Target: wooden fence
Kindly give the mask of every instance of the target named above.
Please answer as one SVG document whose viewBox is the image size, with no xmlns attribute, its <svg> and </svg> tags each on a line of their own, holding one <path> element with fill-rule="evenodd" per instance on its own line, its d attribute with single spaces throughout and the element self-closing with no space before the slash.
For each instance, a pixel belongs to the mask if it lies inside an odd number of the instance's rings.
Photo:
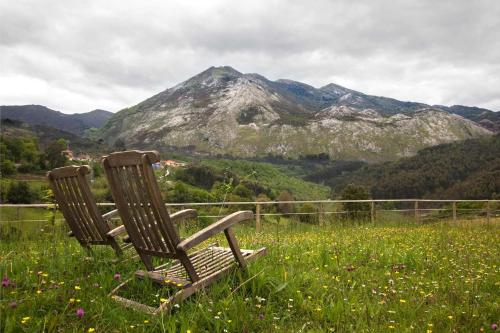
<svg viewBox="0 0 500 333">
<path fill-rule="evenodd" d="M 318 208 L 316 212 L 296 212 L 286 213 L 286 215 L 315 215 L 324 216 L 330 214 L 341 214 L 352 213 L 352 211 L 345 210 L 327 211 L 323 208 L 327 205 L 342 205 L 348 203 L 366 203 L 370 210 L 356 211 L 366 213 L 372 223 L 377 223 L 377 212 L 400 212 L 413 213 L 415 223 L 421 223 L 421 212 L 440 211 L 451 211 L 451 216 L 454 222 L 457 220 L 457 215 L 459 211 L 474 211 L 479 212 L 486 217 L 487 222 L 490 222 L 491 216 L 500 212 L 500 209 L 492 209 L 492 205 L 499 206 L 500 200 L 444 200 L 422 199 L 370 199 L 368 200 L 314 200 L 292 201 L 224 202 L 190 203 L 167 203 L 166 206 L 175 209 L 179 209 L 195 207 L 205 207 L 244 206 L 255 211 L 256 231 L 259 232 L 262 230 L 262 216 L 280 216 L 285 214 L 279 212 L 273 213 L 263 213 L 263 208 L 267 206 L 284 205 L 282 204 L 298 205 L 307 204 L 312 205 L 316 205 Z M 1 213 L 3 208 L 11 207 L 17 210 L 19 217 L 19 209 L 26 208 L 58 208 L 51 204 L 0 204 L 0 223 L 5 222 L 18 222 L 35 221 L 42 222 L 47 220 L 4 220 Z M 381 204 L 390 203 L 402 205 L 410 205 L 411 208 L 404 208 L 398 209 L 394 208 L 388 209 L 378 208 Z M 482 208 L 458 208 L 458 203 L 474 203 Z M 445 205 L 437 208 L 424 208 L 422 204 L 429 204 L 434 206 L 438 204 Z M 107 207 L 114 207 L 115 203 L 98 203 L 98 206 Z M 220 216 L 205 215 L 204 217 L 209 217 L 216 218 Z"/>
</svg>

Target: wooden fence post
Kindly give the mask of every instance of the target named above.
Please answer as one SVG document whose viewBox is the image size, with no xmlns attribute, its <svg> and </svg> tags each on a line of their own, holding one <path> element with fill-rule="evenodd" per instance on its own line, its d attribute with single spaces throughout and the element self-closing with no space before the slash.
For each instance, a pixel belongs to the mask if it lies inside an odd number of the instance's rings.
<svg viewBox="0 0 500 333">
<path fill-rule="evenodd" d="M 457 203 L 454 201 L 452 204 L 453 220 L 455 223 L 457 220 Z"/>
<path fill-rule="evenodd" d="M 255 214 L 256 222 L 256 232 L 259 233 L 261 232 L 261 227 L 262 229 L 261 222 L 261 217 L 260 212 L 261 206 L 258 202 L 256 205 L 256 216 Z"/>
<path fill-rule="evenodd" d="M 320 203 L 319 208 L 319 224 L 320 226 L 324 226 L 325 222 L 324 224 L 324 207 L 323 203 Z"/>
<path fill-rule="evenodd" d="M 375 202 L 373 201 L 371 201 L 371 211 L 370 209 L 371 217 L 371 223 L 374 224 L 375 224 L 376 213 L 375 208 Z"/>
<path fill-rule="evenodd" d="M 489 225 L 490 221 L 491 213 L 490 205 L 490 201 L 487 201 L 486 206 L 486 212 L 487 222 Z"/>
<path fill-rule="evenodd" d="M 420 219 L 419 204 L 418 200 L 416 201 L 415 202 L 415 207 L 414 205 L 415 215 L 415 221 L 418 225 L 420 223 Z"/>
</svg>

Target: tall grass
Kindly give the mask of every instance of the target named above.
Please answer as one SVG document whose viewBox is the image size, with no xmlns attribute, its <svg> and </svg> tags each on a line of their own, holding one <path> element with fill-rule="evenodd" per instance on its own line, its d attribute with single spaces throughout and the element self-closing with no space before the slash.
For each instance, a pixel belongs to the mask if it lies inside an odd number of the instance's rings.
<svg viewBox="0 0 500 333">
<path fill-rule="evenodd" d="M 128 254 L 125 260 L 114 264 L 112 250 L 97 247 L 91 256 L 84 252 L 75 240 L 66 237 L 64 227 L 38 233 L 34 237 L 0 241 L 0 277 L 8 279 L 8 286 L 0 287 L 0 332 L 80 332 L 84 331 L 109 332 L 330 332 L 384 332 L 393 330 L 399 332 L 466 332 L 487 330 L 500 319 L 499 304 L 499 220 L 486 224 L 483 220 L 435 223 L 420 225 L 379 221 L 375 224 L 326 223 L 322 226 L 305 224 L 285 218 L 277 219 L 265 218 L 263 233 L 256 234 L 252 225 L 237 226 L 236 233 L 243 248 L 268 247 L 268 255 L 250 265 L 247 271 L 235 271 L 219 282 L 187 299 L 170 313 L 155 317 L 124 308 L 106 296 L 122 280 L 132 277 L 135 270 L 143 267 Z M 167 290 L 144 281 L 134 281 L 126 296 L 157 305 Z M 191 234 L 198 224 L 192 222 L 182 229 L 183 234 Z M 84 316 L 76 316 L 79 308 L 83 309 Z M 220 244 L 226 244 L 223 238 L 219 237 Z"/>
</svg>

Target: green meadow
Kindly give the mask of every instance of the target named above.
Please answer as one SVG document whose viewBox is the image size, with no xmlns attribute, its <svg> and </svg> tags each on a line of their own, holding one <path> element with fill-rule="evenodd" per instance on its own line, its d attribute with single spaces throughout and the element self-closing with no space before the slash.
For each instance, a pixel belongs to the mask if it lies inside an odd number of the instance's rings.
<svg viewBox="0 0 500 333">
<path fill-rule="evenodd" d="M 133 278 L 135 270 L 143 268 L 132 252 L 127 252 L 118 263 L 110 249 L 95 247 L 92 254 L 86 253 L 75 240 L 67 237 L 65 227 L 57 221 L 2 240 L 0 244 L 0 275 L 3 279 L 0 295 L 0 332 L 9 332 L 322 332 L 457 332 L 488 331 L 500 319 L 500 281 L 499 277 L 500 221 L 493 219 L 488 223 L 482 219 L 437 222 L 416 225 L 410 219 L 405 223 L 377 221 L 377 224 L 328 221 L 322 225 L 302 223 L 288 218 L 275 219 L 265 218 L 263 231 L 256 234 L 253 222 L 236 227 L 236 234 L 243 248 L 267 247 L 268 255 L 251 264 L 246 271 L 235 271 L 217 283 L 182 302 L 170 312 L 157 316 L 152 316 L 123 307 L 107 296 L 112 289 L 126 279 Z M 155 285 L 147 281 L 133 279 L 125 296 L 152 305 L 159 305 L 171 287 Z M 199 228 L 198 222 L 191 221 L 181 228 L 181 234 L 186 235 Z M 225 238 L 218 237 L 219 244 L 225 244 Z"/>
</svg>

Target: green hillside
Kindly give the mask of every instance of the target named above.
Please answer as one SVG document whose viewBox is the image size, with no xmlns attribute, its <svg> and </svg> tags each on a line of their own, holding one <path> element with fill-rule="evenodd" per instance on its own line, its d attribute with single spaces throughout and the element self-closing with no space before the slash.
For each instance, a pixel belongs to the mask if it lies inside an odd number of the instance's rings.
<svg viewBox="0 0 500 333">
<path fill-rule="evenodd" d="M 328 197 L 330 191 L 327 186 L 317 184 L 304 180 L 300 178 L 287 168 L 263 162 L 255 162 L 243 160 L 230 160 L 220 159 L 218 160 L 208 159 L 201 162 L 204 165 L 211 166 L 216 168 L 233 172 L 251 181 L 254 181 L 269 187 L 277 191 L 287 191 L 291 193 L 295 199 L 302 200 L 324 199 Z"/>
<path fill-rule="evenodd" d="M 474 139 L 428 148 L 420 151 L 416 156 L 386 163 L 367 165 L 353 172 L 340 174 L 333 169 L 326 169 L 317 174 L 309 175 L 309 179 L 319 181 L 331 187 L 336 193 L 350 183 L 364 186 L 370 189 L 374 198 L 416 198 L 483 199 L 496 197 L 500 196 L 500 134 L 486 138 Z"/>
</svg>

